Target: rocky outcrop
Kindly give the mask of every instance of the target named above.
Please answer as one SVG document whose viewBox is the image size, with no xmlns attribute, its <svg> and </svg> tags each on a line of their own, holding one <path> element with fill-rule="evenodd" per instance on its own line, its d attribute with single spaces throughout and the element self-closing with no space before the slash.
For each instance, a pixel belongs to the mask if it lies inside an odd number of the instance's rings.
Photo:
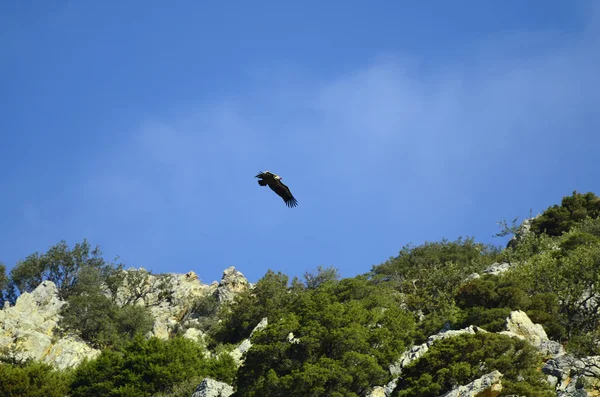
<svg viewBox="0 0 600 397">
<path fill-rule="evenodd" d="M 502 390 L 502 384 L 501 382 L 502 374 L 496 370 L 472 382 L 467 385 L 461 386 L 439 397 L 495 397 L 499 395 Z"/>
<path fill-rule="evenodd" d="M 557 397 L 565 397 L 580 396 L 584 397 L 589 395 L 583 386 L 597 386 L 600 379 L 600 356 L 595 356 L 578 359 L 569 354 L 564 354 L 547 361 L 542 368 L 542 372 L 547 375 L 548 382 L 554 386 L 557 392 Z"/>
<path fill-rule="evenodd" d="M 192 395 L 192 397 L 228 397 L 234 393 L 233 387 L 225 383 L 221 382 L 209 378 L 205 378 L 200 384 Z"/>
<path fill-rule="evenodd" d="M 487 268 L 482 272 L 484 274 L 499 275 L 511 269 L 514 265 L 507 262 L 502 262 L 500 263 L 494 263 Z"/>
<path fill-rule="evenodd" d="M 223 273 L 221 281 L 203 285 L 196 273 L 192 271 L 184 274 L 169 273 L 158 275 L 152 275 L 143 268 L 126 270 L 132 277 L 130 279 L 135 281 L 135 285 L 124 284 L 119 290 L 117 297 L 117 302 L 122 305 L 128 303 L 138 304 L 147 306 L 156 320 L 151 335 L 163 339 L 168 339 L 180 325 L 186 328 L 193 326 L 193 320 L 187 325 L 186 316 L 194 304 L 195 300 L 214 293 L 220 302 L 231 301 L 238 294 L 251 286 L 242 273 L 233 267 L 229 267 Z M 137 296 L 132 300 L 131 295 L 132 290 L 137 291 Z"/>
<path fill-rule="evenodd" d="M 60 316 L 60 310 L 65 303 L 60 299 L 56 285 L 50 281 L 43 281 L 32 293 L 24 293 L 19 296 L 13 307 L 7 306 L 0 313 L 0 348 L 8 352 L 17 360 L 33 359 L 49 363 L 60 369 L 64 369 L 78 365 L 85 358 L 92 358 L 101 353 L 97 350 L 92 348 L 85 343 L 72 336 L 68 336 L 58 339 L 54 335 Z"/>
<path fill-rule="evenodd" d="M 530 230 L 532 221 L 542 215 L 540 213 L 534 217 L 525 219 L 517 229 L 513 237 L 509 240 L 507 244 L 507 248 L 515 248 L 522 239 L 531 232 Z"/>
<path fill-rule="evenodd" d="M 555 356 L 564 354 L 564 348 L 560 343 L 550 340 L 547 335 L 542 325 L 533 323 L 525 312 L 518 310 L 510 313 L 509 317 L 506 320 L 506 330 L 499 333 L 526 340 L 539 349 L 543 354 Z"/>
<path fill-rule="evenodd" d="M 143 304 L 148 306 L 155 320 L 152 335 L 162 339 L 168 339 L 180 324 L 181 321 L 193 305 L 195 300 L 215 292 L 217 288 L 216 282 L 210 285 L 202 284 L 195 272 L 191 271 L 185 274 L 171 274 L 159 276 L 150 275 L 148 281 L 151 285 L 152 291 L 157 291 L 148 295 Z M 160 283 L 169 283 L 167 299 L 160 299 Z"/>
<path fill-rule="evenodd" d="M 244 361 L 244 354 L 252 347 L 251 339 L 255 332 L 264 329 L 268 325 L 268 321 L 265 316 L 255 327 L 252 331 L 249 337 L 243 340 L 234 350 L 229 353 L 234 359 L 238 366 L 242 365 Z"/>
<path fill-rule="evenodd" d="M 481 274 L 485 275 L 485 274 L 498 275 L 502 274 L 502 273 L 506 272 L 516 265 L 506 262 L 502 262 L 500 263 L 496 262 L 491 265 L 482 271 L 480 275 L 479 273 L 473 273 L 466 277 L 465 281 L 463 282 L 467 282 L 481 277 Z"/>
<path fill-rule="evenodd" d="M 78 338 L 68 335 L 59 339 L 55 332 L 60 318 L 60 311 L 66 303 L 60 299 L 56 285 L 50 281 L 43 281 L 33 292 L 21 294 L 12 308 L 6 301 L 0 313 L 0 349 L 5 351 L 16 360 L 23 360 L 29 358 L 49 363 L 60 369 L 77 366 L 83 359 L 96 357 L 101 351 L 92 348 Z M 197 341 L 203 337 L 202 331 L 182 323 L 196 299 L 215 293 L 220 301 L 230 301 L 240 292 L 252 287 L 243 274 L 231 266 L 224 271 L 221 281 L 202 285 L 196 273 L 152 275 L 143 268 L 125 270 L 124 284 L 116 291 L 116 302 L 121 305 L 128 304 L 144 305 L 149 308 L 155 320 L 153 330 L 149 335 L 164 339 L 169 338 L 179 326 L 183 326 L 185 330 L 184 336 Z M 240 346 L 240 358 L 250 346 Z"/>
<path fill-rule="evenodd" d="M 226 269 L 223 273 L 222 279 L 216 290 L 217 296 L 220 302 L 230 302 L 238 294 L 251 288 L 252 286 L 244 276 L 244 275 L 232 266 Z"/>
</svg>

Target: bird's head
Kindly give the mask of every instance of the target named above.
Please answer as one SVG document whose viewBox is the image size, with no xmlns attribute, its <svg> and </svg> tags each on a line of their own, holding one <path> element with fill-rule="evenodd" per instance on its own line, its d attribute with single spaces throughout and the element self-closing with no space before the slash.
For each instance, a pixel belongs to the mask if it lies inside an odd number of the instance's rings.
<svg viewBox="0 0 600 397">
<path fill-rule="evenodd" d="M 259 174 L 254 177 L 258 177 L 263 178 L 268 177 L 266 178 L 271 177 L 277 180 L 282 178 L 275 174 L 274 174 L 267 170 L 264 171 L 260 172 L 259 173 Z"/>
</svg>

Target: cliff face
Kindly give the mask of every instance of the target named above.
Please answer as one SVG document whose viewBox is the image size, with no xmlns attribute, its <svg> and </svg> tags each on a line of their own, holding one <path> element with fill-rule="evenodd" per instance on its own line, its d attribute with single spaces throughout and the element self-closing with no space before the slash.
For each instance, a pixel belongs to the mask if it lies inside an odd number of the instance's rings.
<svg viewBox="0 0 600 397">
<path fill-rule="evenodd" d="M 86 358 L 94 358 L 101 352 L 89 346 L 83 341 L 71 335 L 59 337 L 58 328 L 61 308 L 67 303 L 60 299 L 56 285 L 50 281 L 43 281 L 33 292 L 21 294 L 12 308 L 6 301 L 4 308 L 0 312 L 0 348 L 19 361 L 29 358 L 45 362 L 62 369 L 76 366 Z M 157 293 L 151 292 L 136 300 L 134 304 L 141 304 L 149 307 L 154 317 L 154 326 L 151 335 L 165 340 L 181 324 L 181 320 L 196 298 L 214 293 L 221 302 L 233 299 L 235 295 L 252 286 L 241 273 L 231 266 L 224 271 L 222 279 L 209 285 L 201 283 L 197 275 L 193 272 L 169 275 L 171 286 L 169 299 L 160 301 Z M 155 291 L 154 285 L 161 281 L 158 276 L 150 275 L 144 280 L 148 291 Z M 190 328 L 185 336 L 192 338 L 200 336 L 198 331 Z M 122 294 L 118 299 L 122 304 L 126 296 Z M 127 270 L 138 271 L 139 269 Z"/>
<path fill-rule="evenodd" d="M 64 369 L 79 364 L 85 357 L 92 358 L 96 356 L 101 352 L 90 347 L 84 342 L 69 336 L 58 339 L 54 334 L 60 317 L 59 312 L 65 303 L 58 296 L 58 289 L 52 281 L 44 281 L 31 293 L 23 293 L 17 300 L 14 307 L 9 307 L 6 302 L 4 309 L 0 311 L 0 349 L 5 349 L 17 360 L 23 360 L 29 358 L 42 361 L 53 365 L 60 369 Z"/>
</svg>

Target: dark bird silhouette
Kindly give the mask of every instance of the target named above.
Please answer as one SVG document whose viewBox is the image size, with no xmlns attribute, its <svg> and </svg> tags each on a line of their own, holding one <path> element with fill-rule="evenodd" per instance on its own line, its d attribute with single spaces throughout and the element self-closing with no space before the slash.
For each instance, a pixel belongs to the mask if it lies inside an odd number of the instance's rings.
<svg viewBox="0 0 600 397">
<path fill-rule="evenodd" d="M 254 178 L 260 178 L 258 182 L 259 186 L 267 186 L 283 199 L 286 205 L 291 208 L 297 206 L 298 204 L 297 200 L 294 198 L 289 188 L 285 184 L 281 182 L 281 177 L 268 171 L 260 172 Z"/>
</svg>

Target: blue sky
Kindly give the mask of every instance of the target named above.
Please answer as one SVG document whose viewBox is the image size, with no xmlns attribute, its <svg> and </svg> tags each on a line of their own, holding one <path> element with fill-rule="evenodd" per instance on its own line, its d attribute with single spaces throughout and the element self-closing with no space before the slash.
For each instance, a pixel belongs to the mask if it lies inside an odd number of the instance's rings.
<svg viewBox="0 0 600 397">
<path fill-rule="evenodd" d="M 320 265 L 337 267 L 344 278 L 361 273 L 397 254 L 404 244 L 467 236 L 502 245 L 505 241 L 493 237 L 498 221 L 539 212 L 575 190 L 600 194 L 598 149 L 600 142 L 600 7 L 591 1 L 510 0 L 498 2 L 472 0 L 405 2 L 312 1 L 296 2 L 261 1 L 230 3 L 179 1 L 6 1 L 0 3 L 0 153 L 1 185 L 0 258 L 10 269 L 17 261 L 65 239 L 70 246 L 84 239 L 101 247 L 105 257 L 157 272 L 196 272 L 205 283 L 220 279 L 223 269 L 233 265 L 254 282 L 270 268 L 295 277 Z M 265 168 L 281 175 L 300 203 L 291 210 L 273 192 L 258 186 L 254 175 Z"/>
</svg>

